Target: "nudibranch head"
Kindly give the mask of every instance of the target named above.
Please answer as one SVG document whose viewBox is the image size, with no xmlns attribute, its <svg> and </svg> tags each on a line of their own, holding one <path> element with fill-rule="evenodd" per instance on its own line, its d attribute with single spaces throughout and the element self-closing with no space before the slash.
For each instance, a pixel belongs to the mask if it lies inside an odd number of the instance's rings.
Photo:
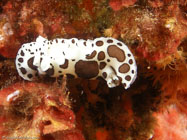
<svg viewBox="0 0 187 140">
<path fill-rule="evenodd" d="M 45 52 L 47 45 L 48 44 L 44 43 L 48 41 L 44 38 L 40 36 L 39 36 L 36 41 L 36 42 L 27 43 L 22 45 L 17 54 L 16 59 L 16 67 L 19 74 L 23 79 L 31 81 L 35 79 L 38 75 L 38 71 L 40 70 L 41 60 L 42 60 L 42 56 L 45 56 L 44 52 Z"/>
<path fill-rule="evenodd" d="M 79 40 L 75 38 L 69 39 L 64 39 L 62 38 L 51 40 L 50 41 L 40 36 L 34 42 L 28 43 L 22 45 L 17 54 L 16 61 L 16 67 L 20 76 L 27 80 L 31 81 L 35 79 L 39 75 L 47 75 L 51 77 L 57 77 L 64 74 L 70 75 L 74 77 L 79 77 L 89 79 L 93 79 L 99 77 L 101 77 L 106 80 L 107 83 L 110 88 L 118 86 L 119 84 L 123 84 L 125 89 L 129 88 L 131 84 L 135 81 L 137 74 L 137 68 L 135 60 L 133 55 L 128 48 L 124 43 L 113 38 L 106 38 L 102 37 L 91 40 Z"/>
</svg>

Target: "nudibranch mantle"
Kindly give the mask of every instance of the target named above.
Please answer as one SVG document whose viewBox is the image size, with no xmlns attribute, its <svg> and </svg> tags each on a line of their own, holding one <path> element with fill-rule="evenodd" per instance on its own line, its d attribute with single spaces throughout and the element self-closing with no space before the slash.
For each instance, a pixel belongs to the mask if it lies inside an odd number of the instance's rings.
<svg viewBox="0 0 187 140">
<path fill-rule="evenodd" d="M 132 54 L 128 48 L 124 43 L 113 38 L 107 37 L 108 38 L 103 37 L 97 38 L 93 40 L 86 40 L 74 38 L 69 39 L 59 38 L 53 40 L 49 40 L 39 35 L 35 42 L 26 43 L 22 45 L 17 54 L 16 61 L 16 67 L 19 74 L 23 79 L 31 81 L 35 79 L 40 75 L 47 75 L 51 77 L 58 77 L 65 74 L 75 77 L 79 77 L 87 79 L 93 79 L 99 77 L 101 77 L 106 80 L 107 83 L 110 88 L 123 84 L 125 89 L 127 89 L 133 83 L 136 78 L 137 74 L 137 68 L 135 60 Z"/>
</svg>

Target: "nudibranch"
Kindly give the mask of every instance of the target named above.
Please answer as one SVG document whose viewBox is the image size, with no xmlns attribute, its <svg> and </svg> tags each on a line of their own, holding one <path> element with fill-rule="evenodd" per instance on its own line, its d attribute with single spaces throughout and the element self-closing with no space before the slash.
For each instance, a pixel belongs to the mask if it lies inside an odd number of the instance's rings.
<svg viewBox="0 0 187 140">
<path fill-rule="evenodd" d="M 16 67 L 19 74 L 23 79 L 31 81 L 35 79 L 40 75 L 47 75 L 51 77 L 58 77 L 65 74 L 71 76 L 75 77 L 79 77 L 87 79 L 93 79 L 99 77 L 101 77 L 106 80 L 107 83 L 110 88 L 123 84 L 124 88 L 127 89 L 133 83 L 136 78 L 137 72 L 137 68 L 135 60 L 132 54 L 128 48 L 124 43 L 113 38 L 107 37 L 108 38 L 103 37 L 97 38 L 93 40 L 86 40 L 74 38 L 69 39 L 59 38 L 51 40 L 38 36 L 35 42 L 26 43 L 22 45 L 17 54 L 16 61 Z"/>
</svg>

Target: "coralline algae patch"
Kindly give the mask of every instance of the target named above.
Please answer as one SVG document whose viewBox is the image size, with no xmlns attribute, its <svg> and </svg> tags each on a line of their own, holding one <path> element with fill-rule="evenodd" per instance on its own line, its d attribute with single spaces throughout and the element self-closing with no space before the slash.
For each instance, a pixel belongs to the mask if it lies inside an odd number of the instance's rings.
<svg viewBox="0 0 187 140">
<path fill-rule="evenodd" d="M 110 0 L 109 3 L 110 7 L 115 11 L 119 11 L 120 10 L 124 7 L 134 6 L 133 5 L 138 1 L 136 0 Z"/>
<path fill-rule="evenodd" d="M 133 55 L 125 44 L 113 38 L 106 38 L 102 37 L 91 40 L 84 40 L 75 38 L 69 39 L 58 38 L 50 41 L 40 36 L 36 40 L 36 42 L 27 43 L 22 45 L 22 46 L 18 52 L 16 59 L 16 65 L 19 75 L 26 80 L 30 81 L 35 79 L 39 75 L 47 75 L 53 77 L 58 77 L 64 74 L 70 75 L 73 77 L 79 77 L 87 79 L 91 79 L 101 77 L 106 80 L 109 87 L 115 87 L 123 83 L 124 88 L 126 89 L 135 81 L 137 73 L 137 68 L 135 60 Z"/>
<path fill-rule="evenodd" d="M 160 112 L 154 113 L 155 118 L 156 117 L 158 125 L 156 125 L 154 132 L 154 136 L 151 138 L 154 140 L 158 140 L 156 139 L 163 140 L 169 139 L 172 140 L 183 140 L 187 139 L 187 131 L 186 127 L 187 125 L 187 121 L 186 117 L 187 114 L 185 114 L 179 110 L 175 104 L 173 104 L 168 107 Z"/>
</svg>

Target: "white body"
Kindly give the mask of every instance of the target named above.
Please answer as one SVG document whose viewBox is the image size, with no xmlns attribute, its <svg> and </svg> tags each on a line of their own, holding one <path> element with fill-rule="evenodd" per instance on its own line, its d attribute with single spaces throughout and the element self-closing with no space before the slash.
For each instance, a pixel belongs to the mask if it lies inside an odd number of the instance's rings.
<svg viewBox="0 0 187 140">
<path fill-rule="evenodd" d="M 91 40 L 79 40 L 75 38 L 69 39 L 55 39 L 50 41 L 40 36 L 36 40 L 36 42 L 27 43 L 22 45 L 22 46 L 18 52 L 16 59 L 16 65 L 19 75 L 26 80 L 33 80 L 39 75 L 48 75 L 52 77 L 57 77 L 64 74 L 70 74 L 75 77 L 80 77 L 90 79 L 102 77 L 106 80 L 109 87 L 114 87 L 122 83 L 126 89 L 133 83 L 136 77 L 137 73 L 137 68 L 135 60 L 132 54 L 128 48 L 125 44 L 113 38 L 106 38 L 102 37 Z"/>
</svg>

